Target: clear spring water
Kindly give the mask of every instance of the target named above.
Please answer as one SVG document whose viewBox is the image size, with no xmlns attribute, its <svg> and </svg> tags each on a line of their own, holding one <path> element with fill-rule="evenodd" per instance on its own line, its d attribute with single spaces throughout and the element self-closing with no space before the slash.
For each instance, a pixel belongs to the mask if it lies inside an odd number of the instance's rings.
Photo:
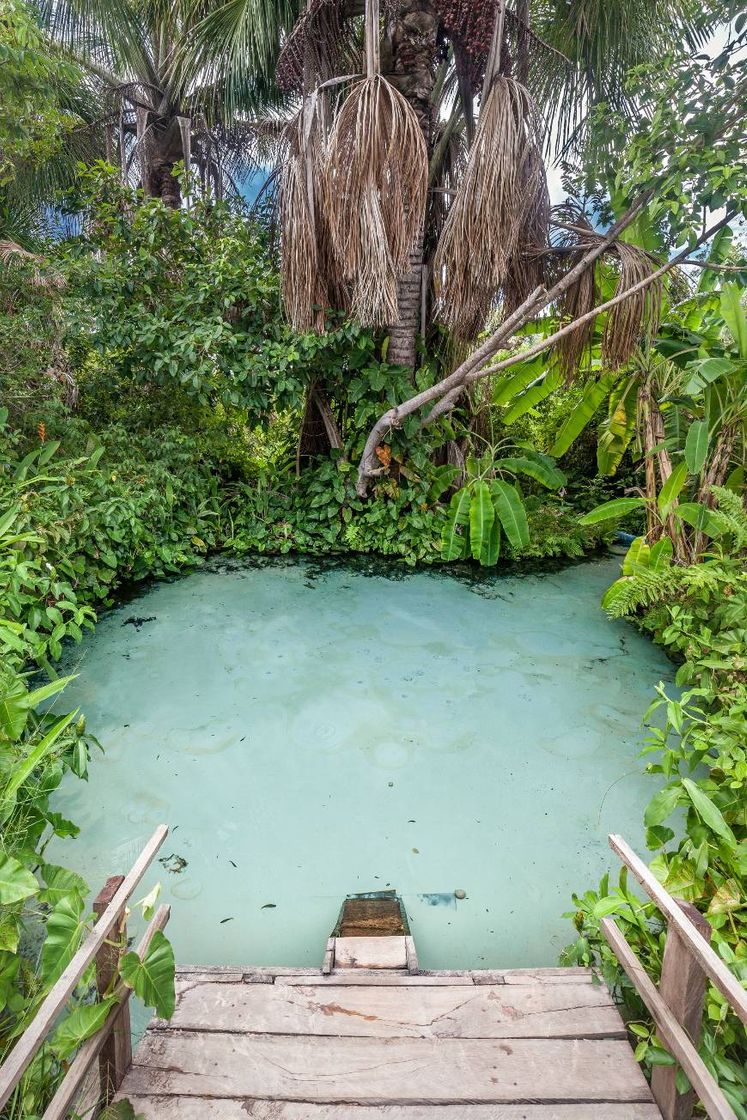
<svg viewBox="0 0 747 1120">
<path fill-rule="evenodd" d="M 171 834 L 141 893 L 159 879 L 173 911 L 169 931 L 180 964 L 317 964 L 346 893 L 394 887 L 404 896 L 422 966 L 440 968 L 551 965 L 574 931 L 563 917 L 573 890 L 589 888 L 614 861 L 605 839 L 614 830 L 641 846 L 643 809 L 656 787 L 636 757 L 643 740 L 640 719 L 657 681 L 670 675 L 662 653 L 625 623 L 612 623 L 599 610 L 600 594 L 619 572 L 617 559 L 604 559 L 550 574 L 463 579 L 428 571 L 390 578 L 355 567 L 322 568 L 300 561 L 208 568 L 181 580 L 158 585 L 101 618 L 97 631 L 70 655 L 79 675 L 64 698 L 81 707 L 107 750 L 94 756 L 88 785 L 69 777 L 55 806 L 83 827 L 78 841 L 57 841 L 47 856 L 80 870 L 96 890 L 111 873 L 126 871 L 157 823 L 170 823 Z"/>
</svg>

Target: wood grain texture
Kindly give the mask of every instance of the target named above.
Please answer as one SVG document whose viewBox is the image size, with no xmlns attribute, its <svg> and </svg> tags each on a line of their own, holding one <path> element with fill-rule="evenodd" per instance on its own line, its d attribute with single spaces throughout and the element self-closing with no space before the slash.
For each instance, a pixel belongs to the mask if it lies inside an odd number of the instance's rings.
<svg viewBox="0 0 747 1120">
<path fill-rule="evenodd" d="M 407 956 L 405 935 L 397 936 L 380 936 L 366 937 L 360 936 L 340 937 L 334 938 L 334 967 L 348 969 L 407 969 Z"/>
<path fill-rule="evenodd" d="M 672 926 L 667 933 L 663 958 L 659 994 L 697 1049 L 700 1040 L 706 985 L 705 974 L 676 929 Z M 678 1092 L 676 1084 L 676 1066 L 655 1066 L 652 1071 L 651 1087 L 654 1098 L 660 1109 L 664 1120 L 691 1120 L 696 1094 L 691 1090 L 683 1094 Z M 705 940 L 710 942 L 711 926 L 707 919 L 689 903 L 678 900 L 679 906 Z"/>
<path fill-rule="evenodd" d="M 177 984 L 177 1009 L 168 1026 L 179 1029 L 247 1033 L 408 1037 L 516 1038 L 626 1037 L 624 1025 L 605 988 L 588 985 L 496 985 L 402 986 L 197 984 L 181 978 Z"/>
<path fill-rule="evenodd" d="M 342 970 L 325 976 L 318 971 L 312 975 L 288 975 L 276 976 L 274 982 L 276 986 L 328 986 L 332 985 L 413 986 L 435 987 L 444 986 L 468 986 L 473 984 L 472 978 L 467 975 L 411 975 L 404 971 L 398 972 L 389 972 L 385 970 L 364 970 L 348 971 Z"/>
<path fill-rule="evenodd" d="M 378 1106 L 338 1105 L 267 1101 L 247 1098 L 206 1100 L 197 1098 L 168 1096 L 150 1097 L 130 1096 L 135 1112 L 148 1120 L 208 1120 L 661 1120 L 661 1115 L 655 1105 L 638 1103 L 578 1105 L 546 1104 L 518 1105 L 443 1105 L 436 1111 L 429 1105 L 382 1105 Z"/>
<path fill-rule="evenodd" d="M 122 1095 L 174 1095 L 213 1098 L 255 1098 L 337 1103 L 380 1104 L 494 1102 L 651 1102 L 650 1090 L 627 1042 L 621 1040 L 439 1039 L 277 1036 L 177 1031 L 148 1032 L 135 1053 L 134 1063 L 122 1086 Z"/>
</svg>

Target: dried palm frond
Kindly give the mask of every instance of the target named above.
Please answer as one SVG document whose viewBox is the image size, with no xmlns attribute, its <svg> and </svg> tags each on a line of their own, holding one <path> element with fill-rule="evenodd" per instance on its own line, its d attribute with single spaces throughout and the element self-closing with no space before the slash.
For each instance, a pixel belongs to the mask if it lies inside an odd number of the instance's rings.
<svg viewBox="0 0 747 1120">
<path fill-rule="evenodd" d="M 653 335 L 657 330 L 662 296 L 662 281 L 657 281 L 614 307 L 607 317 L 602 339 L 602 360 L 607 368 L 617 369 L 627 363 L 642 340 Z M 554 210 L 561 233 L 553 245 L 558 276 L 574 267 L 585 253 L 599 245 L 603 237 L 595 231 L 581 208 L 567 204 Z M 659 262 L 648 252 L 627 242 L 619 241 L 613 243 L 605 253 L 605 259 L 615 262 L 619 273 L 614 295 L 626 292 L 659 268 Z M 571 288 L 565 293 L 558 310 L 570 322 L 591 312 L 599 301 L 597 262 L 584 270 Z M 591 319 L 562 338 L 554 351 L 565 378 L 569 381 L 577 371 L 593 337 L 596 319 Z"/>
<path fill-rule="evenodd" d="M 325 210 L 338 264 L 344 279 L 352 285 L 351 312 L 366 326 L 398 322 L 397 279 L 408 271 L 410 250 L 423 224 L 428 178 L 427 147 L 415 113 L 402 95 L 376 72 L 352 87 L 334 122 L 328 148 L 325 190 Z"/>
<path fill-rule="evenodd" d="M 15 263 L 35 265 L 31 274 L 31 282 L 34 287 L 45 288 L 49 289 L 54 288 L 60 289 L 66 286 L 65 278 L 56 270 L 47 268 L 46 272 L 41 269 L 46 263 L 45 258 L 24 248 L 12 240 L 0 240 L 0 263 L 7 268 Z"/>
<path fill-rule="evenodd" d="M 515 250 L 507 268 L 506 278 L 503 285 L 503 314 L 510 314 L 525 301 L 531 292 L 545 283 L 547 258 L 545 251 L 548 244 L 548 229 L 550 214 L 550 202 L 544 163 L 539 149 L 532 144 L 522 173 L 525 185 L 522 189 L 524 212 L 519 225 L 519 233 Z"/>
<path fill-rule="evenodd" d="M 602 358 L 605 364 L 614 369 L 621 367 L 629 361 L 635 349 L 645 337 L 651 338 L 658 328 L 662 297 L 662 280 L 657 280 L 619 303 L 608 314 L 602 341 Z M 615 244 L 614 250 L 619 262 L 619 277 L 615 295 L 629 290 L 656 270 L 658 263 L 650 254 L 633 245 L 620 241 Z"/>
<path fill-rule="evenodd" d="M 511 78 L 497 76 L 484 100 L 466 170 L 450 209 L 434 262 L 435 282 L 441 320 L 452 330 L 464 337 L 473 336 L 482 326 L 496 294 L 506 281 L 520 242 L 522 227 L 541 225 L 541 215 L 547 208 L 544 168 L 536 156 L 541 144 L 541 132 L 535 110 L 527 91 Z"/>
<path fill-rule="evenodd" d="M 329 303 L 327 287 L 319 256 L 316 185 L 321 181 L 319 137 L 312 124 L 306 123 L 303 111 L 288 129 L 288 148 L 283 170 L 280 193 L 280 214 L 282 265 L 282 294 L 285 313 L 292 326 L 298 331 L 323 330 L 325 325 L 325 310 Z"/>
</svg>

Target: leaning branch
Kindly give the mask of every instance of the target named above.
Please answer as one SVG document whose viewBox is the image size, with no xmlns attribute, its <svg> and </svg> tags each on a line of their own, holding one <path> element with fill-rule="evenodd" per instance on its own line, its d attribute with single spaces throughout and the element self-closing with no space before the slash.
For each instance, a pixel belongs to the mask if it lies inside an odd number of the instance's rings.
<svg viewBox="0 0 747 1120">
<path fill-rule="evenodd" d="M 385 433 L 401 426 L 403 419 L 432 401 L 438 402 L 425 420 L 423 426 L 453 408 L 466 388 L 476 381 L 504 370 L 544 352 L 574 330 L 648 287 L 674 268 L 681 264 L 734 218 L 734 212 L 729 212 L 719 221 L 703 231 L 696 241 L 636 284 L 562 327 L 534 345 L 493 365 L 488 364 L 497 351 L 504 348 L 517 329 L 564 293 L 585 269 L 589 267 L 635 219 L 650 197 L 649 191 L 636 202 L 599 243 L 592 249 L 559 281 L 549 291 L 538 287 L 510 317 L 471 355 L 451 374 L 426 390 L 387 410 L 372 428 L 359 464 L 357 488 L 359 495 L 365 496 L 371 479 L 385 472 L 375 452 Z"/>
<path fill-rule="evenodd" d="M 641 194 L 628 210 L 595 245 L 588 250 L 577 264 L 550 289 L 538 287 L 528 297 L 497 329 L 493 334 L 454 371 L 444 379 L 406 401 L 392 407 L 381 416 L 369 434 L 359 466 L 357 489 L 360 496 L 365 496 L 370 480 L 382 474 L 387 469 L 381 465 L 375 452 L 386 432 L 401 425 L 404 419 L 432 401 L 437 401 L 453 390 L 460 389 L 453 398 L 455 403 L 465 385 L 467 376 L 480 369 L 502 348 L 516 331 L 571 287 L 582 273 L 596 261 L 635 220 L 651 198 L 653 192 L 649 190 Z"/>
</svg>

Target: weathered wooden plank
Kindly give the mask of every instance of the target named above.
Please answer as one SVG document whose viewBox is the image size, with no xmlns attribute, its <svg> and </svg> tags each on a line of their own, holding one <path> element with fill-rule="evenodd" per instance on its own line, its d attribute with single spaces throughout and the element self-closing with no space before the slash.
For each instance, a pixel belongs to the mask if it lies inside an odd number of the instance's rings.
<svg viewBox="0 0 747 1120">
<path fill-rule="evenodd" d="M 41 1004 L 34 1018 L 0 1069 L 0 1109 L 6 1104 L 17 1084 L 71 996 L 82 974 L 94 959 L 120 917 L 121 911 L 145 873 L 168 833 L 168 827 L 160 824 L 153 834 L 106 909 Z"/>
<path fill-rule="evenodd" d="M 595 983 L 591 968 L 573 967 L 525 968 L 505 970 L 474 970 L 470 973 L 477 984 L 493 984 L 497 983 L 516 984 L 538 983 L 542 984 Z"/>
<path fill-rule="evenodd" d="M 206 1099 L 168 1096 L 148 1097 L 130 1096 L 136 1114 L 148 1120 L 240 1120 L 662 1120 L 655 1105 L 639 1103 L 578 1105 L 539 1104 L 525 1105 L 441 1105 L 435 1115 L 432 1106 L 414 1105 L 381 1105 L 375 1106 L 315 1104 L 292 1102 L 278 1102 L 253 1099 Z"/>
<path fill-rule="evenodd" d="M 362 1104 L 491 1102 L 512 1103 L 622 1101 L 651 1102 L 650 1090 L 626 1040 L 488 1040 L 277 1036 L 179 1031 L 148 1032 L 136 1051 L 134 1063 L 123 1084 L 122 1094 L 209 1097 L 257 1097 L 277 1101 L 357 1102 Z"/>
<path fill-rule="evenodd" d="M 407 956 L 405 936 L 387 936 L 373 937 L 352 936 L 334 938 L 334 967 L 349 969 L 407 969 Z"/>
<path fill-rule="evenodd" d="M 120 1005 L 98 1032 L 82 1044 L 69 1066 L 62 1081 L 44 1112 L 43 1120 L 65 1120 L 75 1101 L 80 1109 L 79 1095 L 86 1083 L 88 1074 L 95 1059 L 99 1056 L 112 1032 L 118 1028 L 117 1020 L 128 1006 L 131 990 L 120 981 L 113 993 Z M 136 950 L 137 955 L 143 959 L 156 931 L 165 929 L 170 917 L 170 906 L 161 905 L 148 926 L 143 937 Z M 97 1075 L 96 1082 L 99 1091 L 94 1095 L 97 1105 L 106 1095 L 100 1079 Z M 112 1097 L 122 1079 L 120 1078 L 108 1098 Z M 127 1017 L 127 1028 L 129 1033 L 131 1022 Z M 132 1057 L 131 1050 L 128 1065 L 122 1072 L 123 1076 Z"/>
<path fill-rule="evenodd" d="M 185 980 L 216 983 L 220 982 L 231 983 L 241 983 L 247 970 L 234 968 L 222 967 L 188 967 L 176 966 L 176 980 Z M 274 974 L 272 970 L 267 970 L 268 978 L 272 979 Z"/>
<path fill-rule="evenodd" d="M 622 1021 L 605 988 L 588 985 L 416 986 L 408 989 L 400 986 L 362 986 L 185 984 L 179 981 L 175 1014 L 165 1028 L 246 1033 L 370 1036 L 375 1037 L 550 1038 L 627 1037 Z"/>
<path fill-rule="evenodd" d="M 600 924 L 603 933 L 618 960 L 654 1019 L 658 1036 L 686 1074 L 706 1110 L 710 1120 L 737 1120 L 736 1115 L 685 1032 L 665 1003 L 634 952 L 613 920 L 609 918 L 603 918 Z"/>
<path fill-rule="evenodd" d="M 747 1025 L 747 991 L 715 951 L 683 913 L 677 902 L 661 885 L 647 866 L 621 837 L 613 834 L 608 837 L 611 847 L 625 864 L 681 937 L 712 982 L 722 993 L 741 1020 Z"/>
<path fill-rule="evenodd" d="M 659 994 L 697 1049 L 701 1034 L 703 1009 L 706 990 L 706 976 L 676 929 L 672 926 L 667 931 L 659 988 Z M 651 1087 L 654 1098 L 665 1120 L 691 1120 L 696 1095 L 691 1089 L 684 1093 L 678 1093 L 676 1082 L 677 1069 L 673 1066 L 655 1066 L 652 1071 Z M 712 929 L 707 919 L 690 903 L 679 901 L 679 906 L 706 941 L 710 942 Z"/>
<path fill-rule="evenodd" d="M 342 970 L 325 976 L 318 971 L 310 975 L 277 975 L 274 982 L 276 986 L 346 985 L 385 986 L 469 986 L 474 983 L 470 975 L 458 974 L 435 975 L 422 974 L 412 975 L 405 972 L 388 972 L 384 970 L 364 970 L 348 971 Z"/>
</svg>

